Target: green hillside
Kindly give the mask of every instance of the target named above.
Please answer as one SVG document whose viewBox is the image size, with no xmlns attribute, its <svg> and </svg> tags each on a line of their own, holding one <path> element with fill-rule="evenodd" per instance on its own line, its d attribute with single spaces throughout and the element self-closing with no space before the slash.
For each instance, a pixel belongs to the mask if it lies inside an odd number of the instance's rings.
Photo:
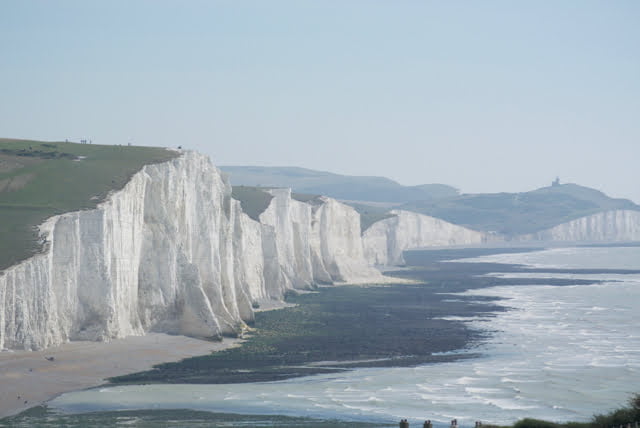
<svg viewBox="0 0 640 428">
<path fill-rule="evenodd" d="M 93 208 L 106 197 L 110 191 L 120 189 L 129 181 L 130 177 L 147 164 L 163 162 L 175 157 L 178 153 L 161 148 L 130 146 L 116 146 L 7 139 L 0 139 L 0 270 L 5 268 L 33 254 L 39 248 L 35 227 L 51 216 L 66 212 Z"/>
<path fill-rule="evenodd" d="M 508 235 L 532 233 L 581 217 L 608 210 L 619 209 L 640 210 L 639 206 L 628 200 L 611 198 L 596 190 L 574 184 L 564 184 L 542 188 L 529 192 L 519 193 L 467 194 L 445 200 L 412 202 L 405 204 L 400 208 L 436 217 L 477 230 L 492 231 Z"/>
<path fill-rule="evenodd" d="M 458 191 L 453 187 L 442 184 L 430 184 L 415 186 L 404 186 L 392 180 L 382 177 L 349 176 L 295 167 L 225 166 L 219 168 L 229 175 L 230 182 L 235 186 L 285 187 L 292 188 L 295 192 L 307 194 L 321 194 L 344 200 L 398 203 L 454 197 L 458 195 Z"/>
<path fill-rule="evenodd" d="M 242 209 L 248 216 L 254 220 L 259 221 L 259 215 L 267 209 L 273 197 L 262 188 L 247 186 L 232 186 L 232 198 L 240 201 Z"/>
<path fill-rule="evenodd" d="M 387 208 L 359 203 L 349 203 L 349 205 L 355 209 L 360 215 L 361 231 L 362 233 L 372 225 L 377 222 L 389 218 L 394 217 Z"/>
</svg>

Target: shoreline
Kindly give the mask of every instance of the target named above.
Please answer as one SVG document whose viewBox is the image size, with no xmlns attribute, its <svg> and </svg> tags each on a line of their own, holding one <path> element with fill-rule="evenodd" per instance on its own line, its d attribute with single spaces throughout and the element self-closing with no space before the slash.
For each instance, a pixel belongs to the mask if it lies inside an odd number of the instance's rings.
<svg viewBox="0 0 640 428">
<path fill-rule="evenodd" d="M 426 268 L 423 272 L 423 275 L 431 277 L 432 281 L 429 287 L 438 288 L 440 293 L 444 292 L 448 287 L 440 281 L 443 281 L 453 287 L 458 289 L 462 288 L 466 288 L 464 282 L 466 281 L 459 281 L 460 278 L 452 277 L 448 275 L 436 276 L 429 268 L 427 265 Z M 473 283 L 466 286 L 475 285 L 470 288 L 472 289 L 479 288 L 483 288 L 483 286 L 492 286 L 491 283 L 490 278 L 484 277 L 485 276 L 478 277 L 475 275 L 483 271 L 493 271 L 492 267 L 496 266 L 495 264 L 491 265 L 487 263 L 488 264 L 482 264 L 476 269 L 462 269 L 468 273 L 475 279 L 469 282 Z M 220 394 L 215 399 L 211 397 L 211 400 L 217 400 L 216 403 L 222 403 L 223 408 L 216 404 L 215 411 L 221 411 L 238 412 L 238 408 L 234 408 L 232 404 L 227 407 L 224 406 L 225 400 L 228 398 L 233 400 L 236 392 L 235 390 L 230 390 L 232 391 L 225 393 L 228 395 Z M 205 396 L 207 395 L 201 392 L 189 392 L 189 394 L 186 394 L 186 398 L 181 400 L 177 397 L 173 397 L 166 401 L 176 403 L 181 403 L 181 408 L 190 398 L 190 396 Z M 126 400 L 136 400 L 136 397 L 143 396 L 147 393 L 139 390 L 132 392 L 127 393 L 124 389 L 123 391 L 118 391 L 123 394 L 123 398 L 128 397 L 122 402 L 126 402 Z M 251 394 L 245 397 L 240 397 L 241 400 L 252 400 L 249 402 L 259 402 L 265 394 L 259 394 L 260 390 L 252 395 L 256 396 L 251 398 Z M 297 398 L 295 394 L 307 395 L 302 392 L 298 392 L 295 386 L 296 382 L 293 383 L 294 386 L 288 389 L 284 389 L 281 394 L 289 393 L 293 394 L 291 399 Z M 364 391 L 362 396 L 366 397 L 370 396 L 376 398 L 375 403 L 377 403 L 380 401 L 385 401 L 388 397 L 384 395 L 380 396 L 373 392 L 369 395 L 365 395 Z M 342 388 L 347 385 L 351 386 L 351 382 L 336 383 L 337 388 L 332 388 L 337 394 L 341 394 Z M 529 280 L 524 280 L 522 281 L 513 281 L 518 284 L 511 284 L 512 288 L 516 288 L 518 285 L 527 286 L 536 284 L 529 284 Z M 564 280 L 560 281 L 553 281 L 559 287 L 564 285 L 568 286 L 572 289 L 572 281 L 567 281 Z M 158 403 L 162 401 L 161 397 L 165 397 L 168 396 L 167 391 L 171 391 L 171 389 L 165 387 L 164 392 L 159 393 Z M 507 385 L 506 389 L 507 389 L 510 397 L 520 393 L 519 389 L 517 390 L 513 390 Z M 422 379 L 427 379 L 427 384 L 440 378 L 428 376 L 417 376 Z M 455 273 L 450 271 L 459 271 L 460 267 L 452 266 L 446 264 L 447 268 L 446 272 Z M 146 413 L 142 413 L 147 416 L 154 415 L 156 411 L 151 408 L 147 408 Z M 409 411 L 406 412 L 401 415 L 403 416 L 408 415 L 413 418 L 411 422 L 418 421 L 414 418 L 417 416 Z M 292 413 L 288 413 L 284 412 L 282 413 L 290 416 L 294 416 L 304 414 L 299 411 L 293 411 Z M 495 282 L 503 284 L 493 284 L 497 286 L 508 285 L 503 283 L 504 281 L 497 277 Z M 354 402 L 360 403 L 359 398 L 357 394 L 351 394 Z M 77 420 L 85 420 L 93 416 L 76 416 Z M 523 269 L 520 265 L 512 265 L 512 268 L 517 271 Z M 469 378 L 465 377 L 459 378 L 463 380 L 462 385 L 467 385 Z M 465 376 L 468 372 L 467 370 L 458 372 L 458 376 Z M 328 363 L 327 359 L 318 361 L 319 364 L 325 365 Z M 246 414 L 251 414 L 251 412 L 256 410 L 249 408 L 246 409 Z M 302 380 L 298 385 L 304 385 L 308 382 L 306 380 Z M 612 402 L 609 400 L 600 400 L 599 403 Z M 506 407 L 504 412 L 510 412 L 512 408 Z M 334 413 L 327 413 L 328 417 L 333 417 Z M 270 391 L 268 387 L 267 388 L 263 388 L 268 394 Z M 494 421 L 495 414 L 494 417 L 489 418 L 485 419 Z M 194 391 L 197 391 L 198 386 L 193 386 Z M 604 410 L 599 410 L 602 412 L 608 411 L 608 408 L 604 408 Z M 301 405 L 300 407 L 299 405 L 298 410 L 303 409 L 302 412 L 305 412 Z M 543 269 L 531 269 L 535 271 L 545 270 Z M 545 278 L 544 282 L 548 284 L 549 280 Z M 252 390 L 252 386 L 247 386 L 248 390 Z M 457 296 L 453 299 L 457 299 L 464 296 Z M 522 382 L 525 386 L 527 385 L 526 380 Z M 447 297 L 446 300 L 452 300 L 451 297 Z M 314 403 L 317 401 L 312 399 L 310 402 Z M 197 409 L 203 410 L 205 407 L 200 407 Z M 117 409 L 111 409 L 111 412 L 117 411 Z M 184 419 L 189 420 L 188 414 Z M 383 386 L 386 384 L 384 383 L 377 383 Z M 275 422 L 272 426 L 279 426 Z M 465 276 L 463 272 L 458 272 L 458 274 L 462 274 Z M 76 399 L 75 402 L 80 402 L 82 401 Z M 598 279 L 595 283 L 601 283 Z M 260 386 L 256 384 L 256 388 L 260 388 Z M 324 388 L 316 388 L 320 391 Z M 511 380 L 508 382 L 515 382 L 517 381 Z M 601 288 L 603 287 L 595 287 L 595 289 Z M 336 362 L 340 365 L 340 360 Z M 485 372 L 490 372 L 490 370 L 485 370 Z M 337 377 L 342 377 L 342 375 L 337 375 Z M 317 395 L 317 397 L 321 397 L 323 395 Z M 190 425 L 186 422 L 185 420 L 185 425 Z M 424 372 L 427 373 L 433 373 L 433 371 L 429 372 Z M 325 386 L 324 391 L 328 390 Z M 556 288 L 556 291 L 559 291 L 559 288 Z M 488 298 L 492 298 L 492 296 L 487 296 Z M 358 386 L 355 386 L 356 390 L 357 391 Z M 364 404 L 365 407 L 370 404 Z M 549 415 L 545 418 L 551 418 Z M 98 400 L 94 400 L 97 402 L 102 401 Z M 531 416 L 532 417 L 536 417 L 539 415 Z M 509 367 L 508 363 L 505 367 Z M 411 378 L 410 382 L 414 381 Z M 75 401 L 72 398 L 71 402 Z M 523 268 L 527 271 L 529 269 Z M 587 415 L 584 420 L 586 421 Z M 510 279 L 508 282 L 512 282 Z M 448 304 L 452 302 L 446 302 Z M 510 351 L 506 352 L 510 354 Z M 488 366 L 485 364 L 485 368 Z M 439 370 L 436 367 L 435 370 Z M 522 391 L 525 391 L 524 387 Z M 355 404 L 359 406 L 361 404 Z M 168 409 L 167 412 L 171 412 Z M 137 413 L 135 417 L 138 417 Z M 569 420 L 575 420 L 574 418 Z M 88 401 L 91 402 L 90 398 Z M 618 399 L 615 400 L 617 403 Z M 620 398 L 621 403 L 622 398 Z M 520 388 L 520 385 L 517 386 Z M 585 283 L 585 285 L 589 282 Z M 495 376 L 499 376 L 499 374 Z M 391 377 L 388 379 L 392 379 Z M 182 386 L 179 388 L 183 388 Z M 501 420 L 500 418 L 497 419 Z"/>
<path fill-rule="evenodd" d="M 11 416 L 33 407 L 43 405 L 60 394 L 104 385 L 106 378 L 125 375 L 151 369 L 155 364 L 168 363 L 194 356 L 206 356 L 210 353 L 236 347 L 243 341 L 239 339 L 226 339 L 222 342 L 211 342 L 179 336 L 173 336 L 157 333 L 151 333 L 145 336 L 130 337 L 109 342 L 74 342 L 41 351 L 18 351 L 0 352 L 0 384 L 4 385 L 0 392 L 0 418 Z M 488 308 L 472 305 L 468 306 L 446 301 L 446 297 L 440 295 L 463 290 L 503 285 L 504 279 L 476 276 L 493 271 L 492 267 L 502 266 L 494 263 L 461 263 L 456 266 L 440 262 L 452 257 L 451 251 L 436 251 L 429 254 L 427 263 L 403 270 L 396 270 L 397 284 L 420 283 L 437 294 L 427 300 L 434 311 L 443 312 L 474 311 L 485 312 Z M 338 359 L 336 369 L 350 369 L 358 367 L 384 367 L 389 360 L 373 358 L 366 364 L 361 360 Z M 256 312 L 266 312 L 298 306 L 301 302 L 264 304 Z M 510 264 L 508 271 L 520 272 L 545 271 L 547 269 L 533 269 Z M 570 280 L 555 280 L 553 285 L 575 285 L 594 281 Z M 462 341 L 468 344 L 476 340 L 483 341 L 482 332 L 478 335 L 472 333 Z M 307 365 L 313 367 L 315 363 L 333 361 L 329 358 L 307 361 Z M 520 283 L 532 284 L 530 279 L 525 281 L 509 279 L 510 285 L 516 286 Z M 501 308 L 500 299 L 488 299 L 494 305 Z M 448 331 L 458 323 L 447 322 Z M 440 361 L 423 361 L 436 363 L 448 360 L 439 356 Z M 305 293 L 301 294 L 297 300 L 305 300 Z M 404 366 L 397 361 L 389 366 Z M 47 356 L 54 356 L 54 361 L 47 361 Z M 464 252 L 486 252 L 476 249 Z M 29 393 L 20 394 L 21 389 Z M 421 363 L 414 361 L 408 365 Z M 276 377 L 281 379 L 282 372 Z M 245 379 L 242 383 L 252 381 Z"/>
<path fill-rule="evenodd" d="M 193 338 L 185 336 L 151 332 L 141 336 L 130 336 L 105 342 L 85 341 L 73 341 L 41 350 L 33 351 L 5 349 L 0 352 L 0 420 L 39 406 L 46 406 L 48 402 L 63 394 L 112 384 L 107 379 L 153 369 L 155 365 L 176 362 L 193 357 L 199 357 L 240 346 L 245 340 L 241 338 L 225 338 L 219 342 Z M 265 299 L 255 313 L 274 311 L 296 306 L 296 304 Z"/>
<path fill-rule="evenodd" d="M 194 356 L 204 355 L 214 352 L 239 346 L 241 339 L 226 338 L 221 343 L 160 333 L 149 333 L 144 336 L 131 336 L 106 342 L 76 341 L 38 351 L 4 351 L 0 353 L 0 419 L 17 414 L 35 406 L 41 405 L 64 393 L 104 385 L 107 378 L 151 369 L 156 364 L 177 361 Z"/>
<path fill-rule="evenodd" d="M 283 311 L 259 311 L 256 315 L 255 327 L 242 347 L 202 358 L 189 359 L 177 364 L 161 364 L 154 370 L 111 379 L 113 384 L 226 384 L 276 381 L 311 375 L 332 373 L 359 368 L 404 367 L 466 359 L 478 356 L 474 352 L 450 353 L 463 349 L 468 351 L 486 338 L 486 332 L 468 328 L 464 322 L 441 318 L 445 316 L 481 316 L 489 312 L 506 310 L 497 299 L 491 298 L 479 303 L 473 298 L 464 297 L 452 299 L 447 294 L 501 284 L 505 280 L 494 278 L 477 278 L 477 274 L 485 274 L 494 270 L 483 265 L 478 269 L 460 269 L 438 263 L 453 256 L 436 251 L 426 270 L 421 264 L 401 269 L 389 270 L 388 284 L 319 286 L 317 290 L 300 292 L 290 296 Z M 477 256 L 478 249 L 466 249 L 465 256 Z M 575 280 L 562 280 L 562 285 L 581 283 Z M 457 248 L 453 258 L 458 258 L 461 251 Z M 321 364 L 328 361 L 335 362 L 330 365 Z"/>
</svg>

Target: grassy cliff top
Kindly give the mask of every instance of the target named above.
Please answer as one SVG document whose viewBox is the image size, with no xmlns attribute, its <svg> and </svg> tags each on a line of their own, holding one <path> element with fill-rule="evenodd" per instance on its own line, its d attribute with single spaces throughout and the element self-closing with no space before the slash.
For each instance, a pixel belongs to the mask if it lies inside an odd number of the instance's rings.
<svg viewBox="0 0 640 428">
<path fill-rule="evenodd" d="M 267 189 L 258 187 L 248 186 L 232 186 L 232 198 L 240 201 L 242 209 L 249 217 L 256 221 L 259 221 L 259 217 L 269 206 L 273 196 L 266 191 Z"/>
<path fill-rule="evenodd" d="M 391 214 L 389 209 L 385 207 L 374 206 L 358 203 L 349 203 L 349 205 L 357 211 L 360 215 L 361 234 L 363 233 L 371 226 L 375 223 L 379 221 L 387 219 L 395 216 L 395 214 Z"/>
<path fill-rule="evenodd" d="M 232 186 L 232 198 L 240 201 L 242 209 L 252 220 L 260 221 L 259 217 L 269 206 L 273 197 L 268 191 L 275 188 L 271 187 L 263 187 L 239 185 L 240 186 Z M 297 193 L 292 193 L 291 198 L 300 202 L 312 204 L 319 200 L 320 195 L 303 194 Z"/>
<path fill-rule="evenodd" d="M 164 162 L 178 156 L 177 152 L 152 147 L 82 144 L 66 142 L 50 142 L 10 139 L 1 138 L 0 143 L 0 269 L 4 269 L 34 254 L 38 249 L 36 227 L 49 217 L 66 212 L 94 208 L 108 196 L 109 192 L 123 188 L 130 178 L 146 164 Z"/>
</svg>

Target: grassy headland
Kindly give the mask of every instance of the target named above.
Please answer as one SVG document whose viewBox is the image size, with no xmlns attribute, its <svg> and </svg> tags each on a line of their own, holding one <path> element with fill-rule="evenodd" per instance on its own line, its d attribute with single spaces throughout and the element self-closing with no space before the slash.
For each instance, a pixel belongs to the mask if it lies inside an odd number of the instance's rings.
<svg viewBox="0 0 640 428">
<path fill-rule="evenodd" d="M 610 210 L 640 210 L 640 206 L 627 199 L 611 198 L 597 190 L 574 184 L 560 184 L 522 193 L 464 194 L 452 198 L 433 201 L 411 201 L 400 208 L 432 216 L 477 230 L 497 232 L 509 236 L 537 232 L 582 217 Z"/>
<path fill-rule="evenodd" d="M 33 255 L 39 249 L 35 227 L 49 217 L 66 212 L 95 208 L 111 191 L 121 189 L 144 165 L 168 161 L 179 154 L 162 148 L 131 146 L 116 146 L 7 139 L 0 139 L 0 270 L 5 268 Z"/>
</svg>

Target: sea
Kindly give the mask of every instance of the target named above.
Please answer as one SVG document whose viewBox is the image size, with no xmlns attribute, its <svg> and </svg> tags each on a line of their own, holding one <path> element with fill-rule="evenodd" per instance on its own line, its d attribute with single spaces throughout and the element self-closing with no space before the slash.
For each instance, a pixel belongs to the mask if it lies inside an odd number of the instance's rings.
<svg viewBox="0 0 640 428">
<path fill-rule="evenodd" d="M 520 265 L 560 271 L 504 273 L 498 270 L 490 275 L 506 278 L 561 278 L 594 280 L 593 284 L 564 286 L 540 285 L 501 286 L 469 290 L 458 294 L 487 302 L 486 296 L 500 298 L 499 304 L 508 310 L 454 319 L 487 333 L 487 339 L 454 353 L 478 355 L 472 358 L 407 368 L 371 368 L 264 383 L 217 385 L 145 385 L 104 387 L 64 394 L 48 403 L 49 409 L 70 414 L 99 411 L 186 409 L 223 413 L 300 416 L 396 426 L 401 418 L 408 419 L 412 426 L 421 426 L 427 418 L 437 426 L 449 426 L 451 419 L 457 419 L 460 426 L 474 426 L 476 420 L 496 424 L 507 424 L 528 417 L 559 421 L 588 421 L 595 413 L 605 413 L 625 404 L 632 394 L 640 392 L 640 273 L 602 272 L 597 270 L 640 270 L 640 247 L 585 247 L 555 248 L 529 252 L 490 255 L 463 261 Z"/>
</svg>

